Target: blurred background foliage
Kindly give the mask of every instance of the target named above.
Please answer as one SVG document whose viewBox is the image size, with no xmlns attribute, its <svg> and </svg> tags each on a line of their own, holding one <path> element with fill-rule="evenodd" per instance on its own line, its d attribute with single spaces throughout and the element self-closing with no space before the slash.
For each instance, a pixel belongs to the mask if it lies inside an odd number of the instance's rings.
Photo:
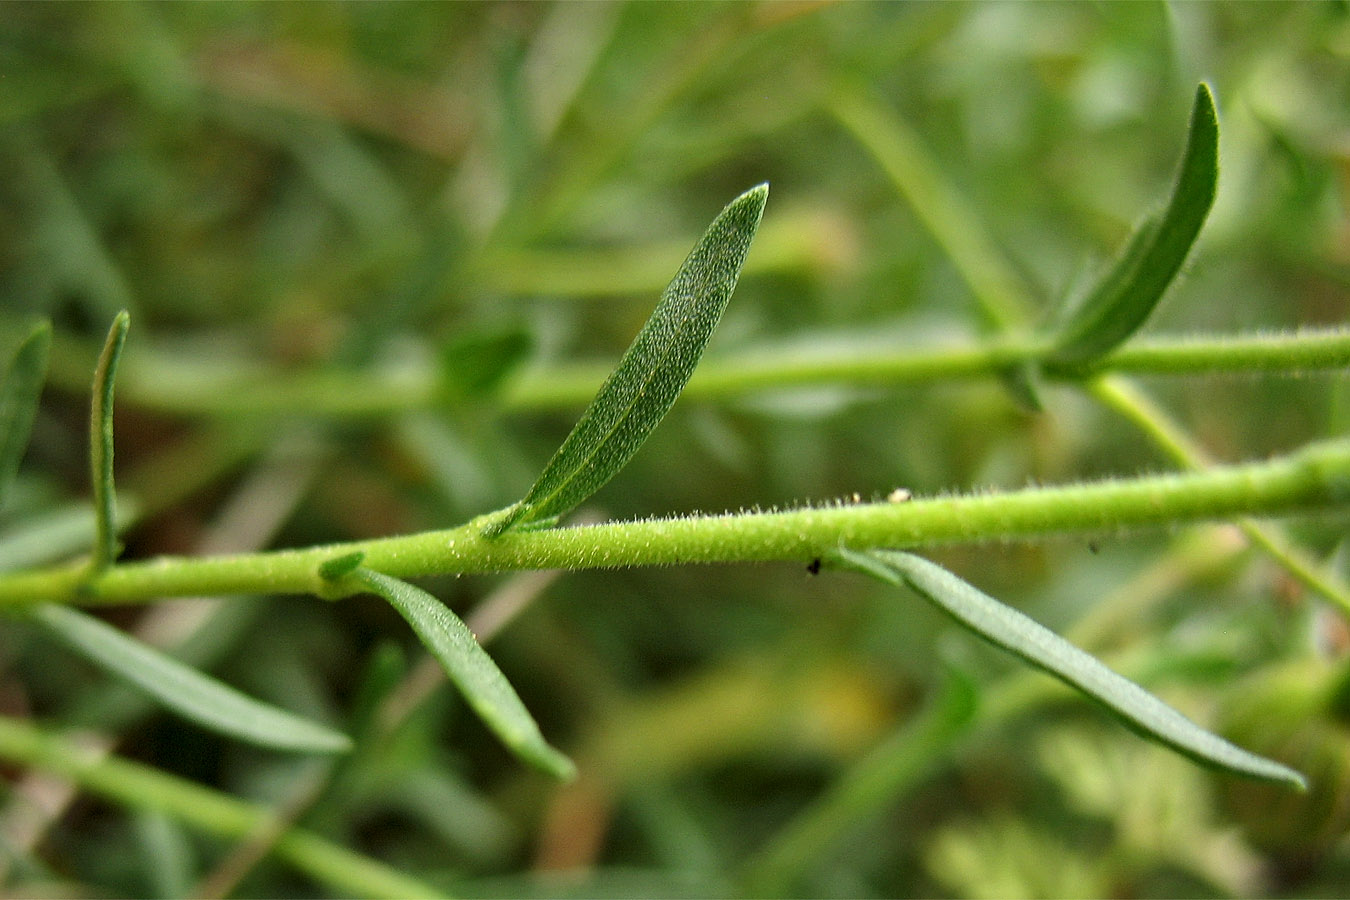
<svg viewBox="0 0 1350 900">
<path fill-rule="evenodd" d="M 444 527 L 519 497 L 581 407 L 511 391 L 518 378 L 618 356 L 701 229 L 730 197 L 763 180 L 773 184 L 764 226 L 709 358 L 759 351 L 788 357 L 822 347 L 912 350 L 990 335 L 959 270 L 840 111 L 860 96 L 915 139 L 987 233 L 1033 323 L 1102 265 L 1171 179 L 1196 81 L 1212 83 L 1222 120 L 1220 198 L 1185 272 L 1146 331 L 1228 333 L 1344 323 L 1350 274 L 1350 11 L 1345 4 L 777 3 L 6 4 L 0 26 L 0 338 L 6 353 L 39 314 L 58 326 L 52 378 L 21 479 L 0 521 L 0 566 L 36 565 L 81 550 L 87 387 L 98 340 L 121 307 L 134 317 L 118 398 L 118 469 L 130 554 L 248 550 Z M 1307 797 L 1211 775 L 1143 741 L 889 589 L 844 576 L 812 578 L 803 564 L 429 580 L 427 586 L 476 624 L 552 740 L 577 757 L 581 780 L 561 787 L 522 769 L 428 672 L 406 627 L 380 603 L 268 597 L 175 603 L 108 614 L 256 695 L 352 730 L 360 749 L 336 766 L 240 746 L 156 713 L 18 623 L 0 634 L 2 711 L 97 730 L 124 755 L 266 805 L 326 837 L 463 895 L 698 895 L 752 892 L 833 896 L 1343 896 L 1350 890 L 1347 626 L 1229 528 L 942 551 L 937 556 L 965 577 L 1076 640 L 1204 722 L 1311 775 Z M 1069 386 L 1048 386 L 1035 414 L 993 380 L 887 388 L 769 389 L 682 403 L 589 515 L 625 517 L 1023 485 L 1169 468 L 1143 435 Z M 0 814 L 9 895 L 296 896 L 329 894 L 268 854 L 266 836 L 238 845 L 11 770 Z M 1347 429 L 1350 385 L 1341 376 L 1150 379 L 1142 386 L 1220 460 L 1254 459 Z M 1344 536 L 1344 519 L 1293 524 L 1306 549 L 1331 559 Z M 312 402 L 269 407 L 268 385 L 318 383 Z M 410 385 L 439 366 L 457 388 L 426 402 Z M 348 375 L 374 386 L 373 396 L 341 412 Z"/>
</svg>

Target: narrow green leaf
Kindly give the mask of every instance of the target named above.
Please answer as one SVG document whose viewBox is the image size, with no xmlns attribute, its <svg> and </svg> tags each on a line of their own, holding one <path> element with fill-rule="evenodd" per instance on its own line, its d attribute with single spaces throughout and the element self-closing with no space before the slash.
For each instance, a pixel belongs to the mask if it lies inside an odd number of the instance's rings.
<svg viewBox="0 0 1350 900">
<path fill-rule="evenodd" d="M 861 553 L 844 550 L 838 554 L 846 566 L 892 584 L 907 586 L 977 634 L 1095 699 L 1139 732 L 1203 764 L 1258 779 L 1282 782 L 1305 791 L 1307 782 L 1298 772 L 1278 763 L 1247 752 L 1195 724 L 1173 708 L 1028 617 L 985 594 L 934 563 L 904 552 L 876 550 Z"/>
<path fill-rule="evenodd" d="M 283 750 L 333 754 L 350 749 L 350 740 L 342 733 L 254 699 L 178 661 L 83 612 L 60 605 L 43 605 L 32 610 L 32 617 L 57 639 L 106 671 L 138 687 L 170 709 L 208 729 L 258 745 Z"/>
<path fill-rule="evenodd" d="M 506 678 L 463 621 L 432 595 L 408 583 L 369 569 L 357 568 L 348 578 L 387 600 L 407 620 L 422 643 L 441 664 L 471 707 L 507 747 L 524 760 L 561 779 L 571 779 L 575 774 L 575 767 L 569 759 L 546 742 L 534 720 Z"/>
<path fill-rule="evenodd" d="M 51 340 L 51 323 L 43 322 L 35 326 L 16 351 L 0 386 L 0 504 L 1 506 L 16 475 L 28 443 L 46 373 L 47 361 Z"/>
<path fill-rule="evenodd" d="M 1022 361 L 1006 368 L 999 372 L 999 378 L 1022 411 L 1032 414 L 1041 413 L 1044 409 L 1040 393 L 1040 370 L 1032 361 Z"/>
<path fill-rule="evenodd" d="M 96 525 L 96 535 L 90 570 L 96 572 L 111 564 L 119 552 L 115 523 L 115 491 L 113 479 L 113 396 L 116 371 L 129 327 L 129 315 L 124 309 L 114 319 L 96 368 L 93 385 L 90 422 L 90 462 Z"/>
<path fill-rule="evenodd" d="M 1218 124 L 1213 99 L 1206 84 L 1197 87 L 1187 141 L 1175 187 L 1161 218 L 1151 217 L 1144 221 L 1118 260 L 1059 331 L 1045 363 L 1061 367 L 1083 366 L 1110 352 L 1131 336 L 1147 319 L 1179 271 L 1206 218 L 1214 200 L 1218 170 Z"/>
<path fill-rule="evenodd" d="M 489 521 L 483 534 L 496 535 L 515 525 L 545 520 L 565 514 L 605 484 L 631 459 L 673 404 L 695 368 L 733 292 L 753 238 L 760 223 L 769 188 L 764 183 L 737 197 L 723 209 L 690 253 L 662 295 L 656 309 L 524 499 Z"/>
</svg>

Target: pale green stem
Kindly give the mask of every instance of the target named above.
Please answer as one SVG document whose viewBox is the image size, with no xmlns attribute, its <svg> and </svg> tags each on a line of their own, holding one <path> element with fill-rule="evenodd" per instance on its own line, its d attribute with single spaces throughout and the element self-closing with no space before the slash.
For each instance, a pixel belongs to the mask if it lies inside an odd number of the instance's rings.
<svg viewBox="0 0 1350 900">
<path fill-rule="evenodd" d="M 969 728 L 975 708 L 973 692 L 968 685 L 949 685 L 946 692 L 847 770 L 817 801 L 780 832 L 745 867 L 741 875 L 742 888 L 748 896 L 792 896 L 797 880 L 857 822 L 874 814 L 880 798 L 892 798 L 933 770 L 947 751 Z"/>
<path fill-rule="evenodd" d="M 1092 382 L 1088 390 L 1104 405 L 1115 410 L 1143 430 L 1164 453 L 1187 470 L 1198 471 L 1211 464 L 1212 460 L 1170 417 L 1125 379 L 1107 377 Z M 1320 564 L 1289 539 L 1280 526 L 1272 523 L 1263 524 L 1241 517 L 1236 524 L 1252 543 L 1258 546 L 1307 588 L 1321 595 L 1339 609 L 1344 616 L 1350 617 L 1350 586 L 1335 572 Z"/>
<path fill-rule="evenodd" d="M 167 557 L 117 565 L 93 577 L 83 568 L 71 567 L 0 576 L 0 605 L 18 606 L 44 601 L 87 604 L 145 602 L 168 596 L 243 593 L 309 593 L 329 596 L 334 589 L 317 574 L 321 563 L 356 551 L 365 554 L 363 566 L 397 577 L 550 568 L 581 569 L 678 564 L 786 561 L 806 563 L 843 545 L 853 549 L 914 547 L 941 543 L 1025 539 L 1052 535 L 1168 525 L 1252 514 L 1271 515 L 1343 508 L 1350 499 L 1350 441 L 1321 443 L 1270 461 L 1116 481 L 1029 489 L 1007 493 L 845 505 L 780 512 L 726 514 L 509 533 L 487 540 L 481 536 L 484 516 L 456 529 L 335 545 L 258 554 L 194 558 Z"/>
<path fill-rule="evenodd" d="M 183 365 L 168 357 L 154 357 L 153 348 L 124 360 L 118 391 L 123 400 L 139 407 L 182 415 L 239 416 L 301 414 L 326 417 L 382 417 L 435 407 L 440 394 L 434 369 L 412 368 L 398 372 L 284 372 L 251 364 Z M 787 347 L 765 348 L 704 360 L 684 390 L 684 398 L 713 399 L 800 387 L 895 385 L 996 377 L 1017 363 L 1034 362 L 1047 348 L 1036 341 L 1000 339 L 970 346 L 863 349 L 842 336 L 821 335 L 815 346 L 838 344 L 839 351 L 803 350 Z M 1098 361 L 1090 370 L 1046 373 L 1049 378 L 1076 381 L 1090 374 L 1110 373 L 1167 376 L 1263 373 L 1298 374 L 1350 367 L 1350 329 L 1324 329 L 1285 334 L 1138 340 Z M 576 408 L 589 401 L 612 367 L 610 363 L 581 363 L 525 372 L 515 378 L 501 402 L 510 411 Z M 78 353 L 59 339 L 54 349 L 54 380 L 75 387 Z"/>
<path fill-rule="evenodd" d="M 1002 253 L 990 240 L 979 219 L 933 163 L 931 156 L 900 118 L 863 90 L 850 85 L 839 85 L 830 99 L 828 110 L 870 152 L 917 215 L 944 250 L 972 292 L 987 323 L 1002 331 L 1016 329 L 1030 320 L 1034 308 L 1019 277 L 1005 262 Z"/>
<path fill-rule="evenodd" d="M 79 747 L 69 740 L 50 735 L 27 723 L 0 716 L 0 757 L 65 777 L 90 791 L 135 809 L 158 812 L 208 833 L 237 839 L 255 834 L 271 825 L 273 813 L 267 809 L 134 762 Z M 301 871 L 329 887 L 358 896 L 389 898 L 438 897 L 445 895 L 433 887 L 371 859 L 324 840 L 311 832 L 290 827 L 275 841 L 274 852 Z"/>
<path fill-rule="evenodd" d="M 574 249 L 553 250 L 527 247 L 488 250 L 467 275 L 474 287 L 488 292 L 533 298 L 657 298 L 698 237 L 690 235 L 677 239 L 644 245 L 597 249 Z M 804 272 L 817 274 L 831 265 L 831 251 L 821 246 L 821 228 L 839 228 L 824 212 L 811 209 L 787 208 L 766 219 L 756 233 L 753 253 L 747 258 L 741 278 L 762 274 Z"/>
<path fill-rule="evenodd" d="M 705 360 L 688 384 L 682 396 L 705 399 L 742 395 L 750 392 L 800 387 L 889 385 L 995 377 L 1017 363 L 1034 362 L 1046 351 L 1044 345 L 1028 340 L 1000 340 L 969 347 L 868 350 L 847 347 L 832 353 L 794 351 L 790 346 Z M 1109 355 L 1081 372 L 1046 372 L 1048 378 L 1078 381 L 1090 374 L 1184 375 L 1270 373 L 1298 374 L 1321 370 L 1342 370 L 1350 365 L 1350 329 L 1330 329 L 1286 335 L 1253 335 L 1236 337 L 1140 340 Z M 572 365 L 520 377 L 506 398 L 508 408 L 521 410 L 576 406 L 588 401 L 607 373 L 606 365 Z M 829 345 L 828 335 L 819 340 Z"/>
</svg>

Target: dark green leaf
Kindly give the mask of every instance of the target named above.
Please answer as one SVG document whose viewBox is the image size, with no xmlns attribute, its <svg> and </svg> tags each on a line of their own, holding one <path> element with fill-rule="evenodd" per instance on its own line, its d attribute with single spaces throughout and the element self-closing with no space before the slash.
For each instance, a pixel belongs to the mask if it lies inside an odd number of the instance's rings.
<svg viewBox="0 0 1350 900">
<path fill-rule="evenodd" d="M 0 385 L 0 505 L 2 505 L 17 472 L 27 446 L 46 373 L 48 353 L 51 341 L 51 326 L 45 322 L 37 325 L 18 348 Z"/>
<path fill-rule="evenodd" d="M 116 371 L 129 327 L 129 314 L 124 310 L 115 317 L 98 362 L 93 383 L 90 424 L 90 460 L 96 527 L 96 535 L 90 570 L 95 572 L 111 564 L 119 552 L 115 523 L 115 491 L 113 479 L 113 396 Z"/>
<path fill-rule="evenodd" d="M 546 742 L 532 717 L 508 681 L 462 620 L 429 593 L 398 579 L 367 569 L 357 569 L 347 577 L 385 599 L 407 620 L 422 643 L 440 663 L 472 708 L 505 745 L 524 760 L 559 778 L 569 779 L 575 775 L 575 768 L 569 759 Z"/>
<path fill-rule="evenodd" d="M 551 519 L 569 511 L 605 484 L 631 459 L 676 400 L 694 370 L 728 302 L 761 219 L 769 188 L 765 183 L 739 196 L 724 208 L 692 250 L 664 292 L 654 312 L 524 499 L 491 520 L 484 529 L 485 536 L 496 535 L 514 525 Z"/>
<path fill-rule="evenodd" d="M 1033 414 L 1043 412 L 1044 408 L 1040 394 L 1040 369 L 1031 361 L 1024 361 L 1008 367 L 999 373 L 1000 379 L 1022 411 Z"/>
<path fill-rule="evenodd" d="M 977 634 L 1092 697 L 1145 736 L 1158 741 L 1203 764 L 1255 778 L 1281 782 L 1306 790 L 1304 777 L 1288 767 L 1247 752 L 1195 724 L 1173 708 L 1028 617 L 985 594 L 934 563 L 904 552 L 875 550 L 864 553 L 842 551 L 838 556 L 847 566 L 892 584 L 907 586 Z"/>
<path fill-rule="evenodd" d="M 1151 216 L 1141 224 L 1119 259 L 1058 332 L 1045 362 L 1052 367 L 1080 367 L 1099 359 L 1129 338 L 1147 319 L 1178 272 L 1208 215 L 1215 195 L 1218 167 L 1218 125 L 1213 99 L 1206 84 L 1197 88 L 1187 143 L 1173 192 L 1162 217 Z"/>
<path fill-rule="evenodd" d="M 441 354 L 441 371 L 444 389 L 449 399 L 472 399 L 490 395 L 518 368 L 530 351 L 532 342 L 528 334 L 518 329 L 494 332 L 466 334 L 455 338 L 446 345 Z"/>
<path fill-rule="evenodd" d="M 321 753 L 344 752 L 350 748 L 350 740 L 340 732 L 256 700 L 176 660 L 85 613 L 59 605 L 43 605 L 32 611 L 33 618 L 63 643 L 108 672 L 140 688 L 168 708 L 211 730 L 262 746 L 285 750 Z"/>
</svg>

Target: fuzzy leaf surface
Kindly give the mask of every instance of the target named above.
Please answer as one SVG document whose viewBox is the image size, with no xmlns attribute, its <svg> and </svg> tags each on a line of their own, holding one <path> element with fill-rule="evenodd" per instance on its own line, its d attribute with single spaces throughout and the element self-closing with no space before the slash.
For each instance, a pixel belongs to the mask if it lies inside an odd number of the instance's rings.
<svg viewBox="0 0 1350 900">
<path fill-rule="evenodd" d="M 491 537 L 515 525 L 551 519 L 564 514 L 592 495 L 624 467 L 671 407 L 692 374 L 732 294 L 764 210 L 769 185 L 763 183 L 734 199 L 721 211 L 687 257 L 663 293 L 657 307 L 525 497 L 486 527 L 485 534 Z"/>
<path fill-rule="evenodd" d="M 844 550 L 838 555 L 848 567 L 889 583 L 907 586 L 973 632 L 1092 697 L 1141 734 L 1166 745 L 1200 763 L 1245 776 L 1288 784 L 1303 791 L 1307 781 L 1297 772 L 1281 764 L 1245 751 L 1194 723 L 1172 707 L 1027 616 L 990 597 L 938 565 L 906 552 L 875 550 L 862 553 Z"/>
<path fill-rule="evenodd" d="M 575 775 L 575 767 L 569 759 L 546 742 L 534 720 L 509 682 L 463 621 L 434 596 L 411 584 L 369 569 L 357 568 L 348 578 L 386 600 L 409 622 L 420 641 L 439 662 L 471 707 L 494 734 L 520 758 L 561 779 L 569 779 Z"/>
<path fill-rule="evenodd" d="M 115 493 L 113 473 L 113 401 L 115 377 L 129 326 L 129 314 L 124 310 L 115 317 L 99 359 L 93 383 L 90 423 L 90 464 L 96 525 L 96 535 L 91 567 L 95 572 L 109 565 L 118 555 L 115 521 Z"/>
<path fill-rule="evenodd" d="M 32 617 L 62 643 L 111 674 L 133 684 L 170 709 L 208 729 L 261 746 L 290 751 L 318 753 L 335 753 L 349 751 L 352 742 L 345 735 L 328 727 L 261 702 L 166 655 L 87 614 L 73 608 L 57 605 L 42 605 L 33 610 Z"/>
<path fill-rule="evenodd" d="M 51 342 L 51 325 L 45 322 L 37 325 L 19 346 L 0 384 L 0 506 L 3 501 L 17 473 L 28 443 L 46 373 L 48 355 Z"/>
<path fill-rule="evenodd" d="M 1169 202 L 1160 217 L 1150 216 L 1139 226 L 1117 261 L 1058 332 L 1046 362 L 1050 366 L 1071 367 L 1086 365 L 1110 352 L 1130 337 L 1148 318 L 1179 271 L 1206 218 L 1214 200 L 1218 173 L 1218 126 L 1213 97 L 1203 82 L 1197 89 L 1191 116 L 1187 143 Z"/>
</svg>

